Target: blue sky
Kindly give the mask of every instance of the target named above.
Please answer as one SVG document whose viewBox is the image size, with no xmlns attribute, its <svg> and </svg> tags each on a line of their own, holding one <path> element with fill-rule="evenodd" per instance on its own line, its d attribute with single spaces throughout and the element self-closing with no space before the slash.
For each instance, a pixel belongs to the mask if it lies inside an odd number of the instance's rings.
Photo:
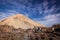
<svg viewBox="0 0 60 40">
<path fill-rule="evenodd" d="M 47 26 L 51 26 L 51 25 L 60 23 L 60 0 L 0 0 L 0 19 L 1 19 L 5 18 L 14 14 L 20 13 L 26 16 L 39 23 L 43 24 Z"/>
</svg>

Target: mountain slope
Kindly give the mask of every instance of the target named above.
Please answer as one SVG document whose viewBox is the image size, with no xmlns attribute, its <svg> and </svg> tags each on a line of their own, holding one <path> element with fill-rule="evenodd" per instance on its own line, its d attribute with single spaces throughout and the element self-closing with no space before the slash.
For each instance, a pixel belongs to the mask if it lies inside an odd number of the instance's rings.
<svg viewBox="0 0 60 40">
<path fill-rule="evenodd" d="M 12 26 L 17 29 L 18 28 L 26 29 L 31 28 L 35 27 L 33 26 L 38 27 L 44 27 L 44 25 L 38 23 L 32 20 L 27 17 L 23 16 L 25 15 L 20 14 L 16 14 L 16 15 L 11 16 L 1 21 L 2 26 L 3 25 L 7 25 L 6 24 L 10 26 Z"/>
</svg>

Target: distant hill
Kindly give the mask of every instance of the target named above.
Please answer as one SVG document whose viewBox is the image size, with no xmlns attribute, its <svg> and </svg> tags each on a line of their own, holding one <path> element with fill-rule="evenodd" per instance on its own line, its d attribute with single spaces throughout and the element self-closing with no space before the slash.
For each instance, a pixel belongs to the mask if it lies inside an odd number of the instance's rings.
<svg viewBox="0 0 60 40">
<path fill-rule="evenodd" d="M 45 26 L 34 21 L 25 16 L 21 14 L 18 14 L 11 16 L 3 20 L 1 20 L 0 24 L 3 25 L 7 25 L 12 26 L 17 29 L 18 28 L 26 29 L 30 28 L 39 27 L 45 27 Z"/>
</svg>

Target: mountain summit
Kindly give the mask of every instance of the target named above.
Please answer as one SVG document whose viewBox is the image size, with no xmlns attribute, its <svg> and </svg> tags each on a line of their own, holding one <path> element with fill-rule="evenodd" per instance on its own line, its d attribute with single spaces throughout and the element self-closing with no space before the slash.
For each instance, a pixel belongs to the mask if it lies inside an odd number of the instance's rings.
<svg viewBox="0 0 60 40">
<path fill-rule="evenodd" d="M 21 14 L 15 14 L 17 15 L 13 15 L 1 21 L 2 26 L 3 25 L 7 25 L 12 26 L 17 29 L 18 28 L 26 29 L 30 28 L 39 27 L 44 27 L 44 25 L 38 23 L 32 20 L 25 16 Z"/>
</svg>

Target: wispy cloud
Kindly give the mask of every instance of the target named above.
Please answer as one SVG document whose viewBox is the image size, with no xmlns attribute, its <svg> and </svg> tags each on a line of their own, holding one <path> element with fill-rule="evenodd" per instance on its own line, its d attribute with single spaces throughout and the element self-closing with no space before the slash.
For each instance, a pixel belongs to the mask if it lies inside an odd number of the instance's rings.
<svg viewBox="0 0 60 40">
<path fill-rule="evenodd" d="M 0 0 L 0 10 L 1 14 L 0 12 L 1 16 L 0 14 L 0 19 L 14 14 L 21 13 L 30 18 L 34 20 L 42 23 L 48 25 L 48 24 L 52 24 L 53 23 L 51 22 L 56 23 L 60 20 L 59 16 L 60 18 L 60 11 L 59 13 L 60 9 L 60 5 L 59 7 L 60 3 L 59 5 L 60 1 L 56 0 Z M 54 21 L 56 22 L 53 22 Z"/>
<path fill-rule="evenodd" d="M 19 13 L 20 12 L 18 12 L 14 10 L 5 10 L 8 12 L 0 12 L 0 20 L 12 15 Z"/>
<path fill-rule="evenodd" d="M 46 16 L 45 15 L 44 19 L 51 19 L 58 18 L 60 15 L 60 14 L 51 14 Z"/>
<path fill-rule="evenodd" d="M 59 21 L 60 20 L 60 14 L 50 14 L 50 15 L 44 16 L 44 18 L 41 20 L 41 18 L 36 19 L 37 22 L 47 25 L 47 26 L 50 26 L 54 24 L 57 24 L 60 23 Z M 41 21 L 40 20 L 41 20 Z"/>
</svg>

